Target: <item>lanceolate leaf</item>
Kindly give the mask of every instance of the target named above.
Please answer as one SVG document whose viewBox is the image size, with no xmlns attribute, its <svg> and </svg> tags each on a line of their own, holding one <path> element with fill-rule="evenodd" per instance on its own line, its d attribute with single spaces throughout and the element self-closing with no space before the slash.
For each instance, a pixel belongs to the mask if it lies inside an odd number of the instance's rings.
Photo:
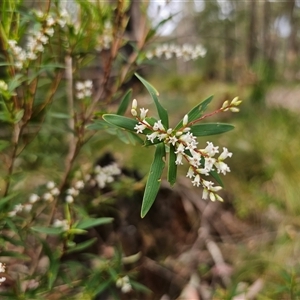
<svg viewBox="0 0 300 300">
<path fill-rule="evenodd" d="M 194 121 L 195 120 L 201 117 L 206 109 L 209 103 L 212 101 L 213 97 L 214 96 L 211 96 L 209 97 L 196 106 L 191 110 L 189 111 L 187 115 L 188 115 L 188 122 Z M 176 125 L 175 130 L 177 130 L 182 127 L 183 124 L 182 120 Z"/>
<path fill-rule="evenodd" d="M 126 117 L 113 114 L 106 114 L 102 116 L 105 121 L 109 123 L 118 127 L 128 130 L 136 132 L 135 131 L 134 127 L 138 124 L 138 121 L 133 119 L 128 118 Z"/>
<path fill-rule="evenodd" d="M 101 225 L 111 223 L 113 220 L 113 218 L 105 217 L 107 218 L 102 217 L 104 218 L 88 218 L 84 220 L 79 221 L 77 225 L 75 227 L 78 229 L 87 229 L 92 227 Z"/>
<path fill-rule="evenodd" d="M 146 215 L 153 204 L 158 193 L 161 182 L 161 177 L 163 170 L 165 166 L 165 147 L 164 143 L 161 143 L 157 145 L 156 150 L 154 157 L 154 159 L 151 166 L 145 190 L 142 204 L 141 215 L 142 219 Z"/>
<path fill-rule="evenodd" d="M 224 185 L 218 173 L 216 172 L 218 171 L 213 170 L 215 171 L 210 171 L 209 173 L 218 183 L 221 187 L 224 187 Z"/>
<path fill-rule="evenodd" d="M 158 96 L 158 92 L 157 91 L 153 86 L 140 76 L 136 73 L 135 74 L 135 75 L 143 84 L 147 89 L 151 96 L 156 106 L 158 113 L 159 116 L 165 128 L 168 129 L 169 127 L 168 114 L 166 110 L 160 103 L 157 96 Z"/>
<path fill-rule="evenodd" d="M 124 115 L 124 114 L 126 111 L 129 105 L 130 101 L 132 97 L 132 89 L 131 89 L 129 90 L 128 90 L 124 97 L 122 99 L 117 112 L 117 115 Z"/>
<path fill-rule="evenodd" d="M 177 173 L 177 166 L 175 163 L 176 159 L 175 148 L 176 147 L 171 144 L 170 145 L 169 157 L 168 172 L 168 182 L 172 185 L 174 185 L 176 181 Z"/>
<path fill-rule="evenodd" d="M 194 136 L 206 136 L 224 133 L 233 129 L 234 129 L 234 126 L 230 124 L 220 123 L 204 123 L 200 124 L 197 124 L 192 126 L 191 128 L 191 132 L 192 132 Z"/>
</svg>

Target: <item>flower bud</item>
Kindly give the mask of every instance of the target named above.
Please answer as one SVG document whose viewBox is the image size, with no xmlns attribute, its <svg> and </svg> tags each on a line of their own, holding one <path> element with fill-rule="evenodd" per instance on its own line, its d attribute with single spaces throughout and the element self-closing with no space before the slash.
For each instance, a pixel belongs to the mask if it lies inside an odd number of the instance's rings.
<svg viewBox="0 0 300 300">
<path fill-rule="evenodd" d="M 135 116 L 133 117 L 137 116 L 137 111 L 135 109 L 131 109 L 131 112 L 132 116 Z"/>
<path fill-rule="evenodd" d="M 186 114 L 183 119 L 183 126 L 186 126 L 188 123 L 188 115 Z"/>
<path fill-rule="evenodd" d="M 132 109 L 136 110 L 137 108 L 137 100 L 135 99 L 133 99 L 132 104 Z"/>
</svg>

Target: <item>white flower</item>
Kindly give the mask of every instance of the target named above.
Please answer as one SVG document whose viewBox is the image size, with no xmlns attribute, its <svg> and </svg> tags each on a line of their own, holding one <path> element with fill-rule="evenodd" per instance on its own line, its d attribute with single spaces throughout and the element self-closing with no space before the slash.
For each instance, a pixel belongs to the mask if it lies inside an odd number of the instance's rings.
<svg viewBox="0 0 300 300">
<path fill-rule="evenodd" d="M 23 210 L 24 206 L 22 204 L 18 204 L 14 206 L 14 211 L 19 212 L 21 212 Z"/>
<path fill-rule="evenodd" d="M 168 136 L 168 134 L 163 133 L 161 134 L 160 134 L 156 137 L 161 141 L 167 138 Z"/>
<path fill-rule="evenodd" d="M 6 268 L 4 264 L 0 262 L 0 273 L 4 273 L 5 272 Z"/>
<path fill-rule="evenodd" d="M 53 17 L 52 16 L 48 16 L 46 20 L 47 25 L 48 27 L 52 27 L 55 23 L 55 21 Z"/>
<path fill-rule="evenodd" d="M 218 146 L 215 147 L 213 144 L 214 143 L 208 142 L 207 141 L 207 146 L 203 151 L 209 155 L 211 157 L 212 157 L 217 153 L 219 153 Z"/>
<path fill-rule="evenodd" d="M 143 133 L 143 130 L 147 128 L 147 126 L 146 125 L 141 123 L 140 121 L 138 124 L 136 124 L 134 128 L 137 132 L 138 133 Z"/>
<path fill-rule="evenodd" d="M 200 181 L 201 179 L 199 175 L 200 174 L 197 174 L 192 182 L 193 186 L 195 186 L 199 187 L 201 183 Z"/>
<path fill-rule="evenodd" d="M 226 175 L 226 172 L 230 172 L 230 169 L 227 164 L 221 161 L 219 161 L 215 163 L 216 169 L 217 167 L 217 172 Z"/>
<path fill-rule="evenodd" d="M 69 230 L 70 228 L 70 226 L 67 220 L 61 220 L 55 219 L 53 223 L 53 227 L 60 227 L 65 231 Z"/>
<path fill-rule="evenodd" d="M 74 185 L 77 190 L 80 190 L 84 188 L 84 181 L 82 180 L 80 180 L 76 182 L 75 185 Z"/>
<path fill-rule="evenodd" d="M 170 136 L 169 139 L 168 143 L 173 145 L 174 147 L 175 145 L 178 140 L 175 136 Z"/>
<path fill-rule="evenodd" d="M 142 108 L 140 110 L 140 117 L 143 121 L 145 119 L 148 111 L 148 109 Z"/>
<path fill-rule="evenodd" d="M 51 37 L 54 35 L 54 29 L 51 27 L 45 29 L 45 34 L 46 34 Z"/>
<path fill-rule="evenodd" d="M 223 151 L 219 157 L 218 160 L 220 161 L 224 160 L 228 157 L 232 157 L 232 153 L 228 151 L 228 149 L 224 147 L 223 146 Z"/>
<path fill-rule="evenodd" d="M 74 202 L 74 200 L 73 196 L 69 195 L 67 195 L 65 199 L 66 202 L 70 204 Z"/>
<path fill-rule="evenodd" d="M 185 147 L 181 142 L 177 147 L 176 152 L 175 150 L 175 154 L 182 153 L 180 154 L 184 154 Z"/>
<path fill-rule="evenodd" d="M 50 201 L 49 202 L 53 201 L 53 199 L 54 199 L 52 194 L 50 193 L 46 193 L 43 195 L 43 199 L 46 201 Z"/>
<path fill-rule="evenodd" d="M 209 171 L 213 170 L 214 163 L 216 162 L 216 159 L 215 159 L 211 157 L 205 157 L 205 165 L 204 163 L 205 169 L 207 169 Z"/>
<path fill-rule="evenodd" d="M 93 84 L 92 80 L 86 80 L 84 83 L 85 88 L 91 90 L 93 88 Z"/>
<path fill-rule="evenodd" d="M 177 155 L 175 163 L 177 165 L 182 165 L 183 164 L 182 160 L 183 156 L 182 153 L 177 153 Z"/>
<path fill-rule="evenodd" d="M 33 203 L 37 202 L 40 198 L 37 194 L 31 194 L 29 198 L 29 203 L 33 204 Z"/>
<path fill-rule="evenodd" d="M 83 82 L 76 82 L 75 87 L 75 88 L 77 91 L 81 91 L 84 90 L 85 87 Z"/>
<path fill-rule="evenodd" d="M 60 194 L 60 190 L 56 187 L 54 187 L 54 188 L 50 190 L 50 193 L 54 196 L 58 196 Z"/>
<path fill-rule="evenodd" d="M 159 133 L 158 132 L 154 132 L 150 134 L 148 134 L 146 135 L 148 140 L 149 140 L 153 143 L 154 143 L 154 139 L 158 136 Z"/>
<path fill-rule="evenodd" d="M 49 181 L 49 183 L 48 181 L 46 185 L 47 189 L 49 189 L 50 190 L 54 188 L 55 187 L 55 183 L 53 181 Z"/>
<path fill-rule="evenodd" d="M 32 209 L 32 204 L 28 203 L 24 205 L 24 209 L 26 212 L 30 212 Z"/>
<path fill-rule="evenodd" d="M 161 120 L 158 120 L 158 121 L 154 123 L 153 128 L 153 130 L 157 131 L 158 130 L 164 131 L 165 129 L 163 125 Z"/>
<path fill-rule="evenodd" d="M 194 174 L 194 171 L 192 167 L 189 167 L 188 173 L 187 173 L 186 177 L 191 178 L 193 178 Z"/>
</svg>

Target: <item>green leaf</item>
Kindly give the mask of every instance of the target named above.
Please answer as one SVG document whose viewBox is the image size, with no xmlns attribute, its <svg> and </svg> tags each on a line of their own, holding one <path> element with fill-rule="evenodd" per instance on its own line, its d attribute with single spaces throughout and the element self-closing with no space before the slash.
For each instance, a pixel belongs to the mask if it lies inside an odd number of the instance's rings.
<svg viewBox="0 0 300 300">
<path fill-rule="evenodd" d="M 215 171 L 210 171 L 209 174 L 218 182 L 221 187 L 224 187 L 224 185 L 221 179 L 221 178 L 217 172 L 218 171 L 213 170 Z"/>
<path fill-rule="evenodd" d="M 72 248 L 67 250 L 65 253 L 68 254 L 76 252 L 81 251 L 89 247 L 97 241 L 97 238 L 93 238 L 91 239 L 81 243 L 76 244 L 76 246 Z"/>
<path fill-rule="evenodd" d="M 34 231 L 41 233 L 43 233 L 51 235 L 59 235 L 65 231 L 60 227 L 43 227 L 35 226 L 31 228 Z"/>
<path fill-rule="evenodd" d="M 176 181 L 177 173 L 177 166 L 175 163 L 176 159 L 175 148 L 176 147 L 171 144 L 170 145 L 169 157 L 168 172 L 168 182 L 172 185 L 174 185 Z"/>
<path fill-rule="evenodd" d="M 143 84 L 147 89 L 151 96 L 156 106 L 158 113 L 159 116 L 166 130 L 169 128 L 168 114 L 166 110 L 160 103 L 157 96 L 158 96 L 159 93 L 158 92 L 153 86 L 140 76 L 136 73 L 135 74 L 135 75 Z"/>
<path fill-rule="evenodd" d="M 138 124 L 138 121 L 133 119 L 118 115 L 112 114 L 106 114 L 102 116 L 105 121 L 115 126 L 128 130 L 136 132 L 135 131 L 134 127 Z"/>
<path fill-rule="evenodd" d="M 234 126 L 230 124 L 220 123 L 205 123 L 201 124 L 193 125 L 191 128 L 191 134 L 192 132 L 194 136 L 206 136 L 224 133 L 233 129 L 234 129 Z"/>
<path fill-rule="evenodd" d="M 90 130 L 104 130 L 110 128 L 115 128 L 115 126 L 106 122 L 107 121 L 101 120 L 96 120 L 91 124 L 87 125 L 86 128 Z"/>
<path fill-rule="evenodd" d="M 70 119 L 71 116 L 68 114 L 57 112 L 52 112 L 48 115 L 50 115 L 50 117 L 60 119 Z"/>
<path fill-rule="evenodd" d="M 149 174 L 147 181 L 143 199 L 141 213 L 141 217 L 144 218 L 153 204 L 158 193 L 161 182 L 161 177 L 163 170 L 165 166 L 165 147 L 164 143 L 161 143 L 157 145 L 153 161 L 150 169 Z"/>
<path fill-rule="evenodd" d="M 23 254 L 17 252 L 11 251 L 0 251 L 0 257 L 12 257 L 24 260 L 30 260 L 29 257 Z"/>
<path fill-rule="evenodd" d="M 129 90 L 128 90 L 124 97 L 122 99 L 117 112 L 117 115 L 124 115 L 124 114 L 126 111 L 129 105 L 130 101 L 132 97 L 132 89 L 131 89 Z"/>
<path fill-rule="evenodd" d="M 90 218 L 79 221 L 75 227 L 79 229 L 85 229 L 101 225 L 111 223 L 113 220 L 113 218 L 109 218 L 107 217 L 105 218 Z"/>
<path fill-rule="evenodd" d="M 188 112 L 188 122 L 191 122 L 201 117 L 206 109 L 209 103 L 212 101 L 213 97 L 214 96 L 210 96 L 192 109 Z M 182 120 L 176 125 L 177 126 L 173 129 L 176 130 L 180 129 L 183 125 L 183 120 Z"/>
</svg>

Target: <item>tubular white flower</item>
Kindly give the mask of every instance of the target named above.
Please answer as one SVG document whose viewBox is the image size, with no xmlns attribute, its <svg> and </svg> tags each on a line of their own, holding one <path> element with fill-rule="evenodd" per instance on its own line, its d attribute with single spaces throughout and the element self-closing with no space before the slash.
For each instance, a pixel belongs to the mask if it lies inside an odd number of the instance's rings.
<svg viewBox="0 0 300 300">
<path fill-rule="evenodd" d="M 192 167 L 189 167 L 186 177 L 191 178 L 195 177 L 194 176 L 194 171 Z"/>
<path fill-rule="evenodd" d="M 140 110 L 140 117 L 143 121 L 145 119 L 147 115 L 148 109 L 142 108 Z"/>
<path fill-rule="evenodd" d="M 183 157 L 182 153 L 177 153 L 175 164 L 178 165 L 183 165 L 182 159 Z"/>
<path fill-rule="evenodd" d="M 211 157 L 212 157 L 217 153 L 219 153 L 218 146 L 215 147 L 213 144 L 214 143 L 208 142 L 207 143 L 207 147 L 204 149 L 202 150 Z"/>
<path fill-rule="evenodd" d="M 200 179 L 201 181 L 201 179 L 199 174 L 197 174 L 192 182 L 193 186 L 195 186 L 199 187 L 201 183 Z"/>
<path fill-rule="evenodd" d="M 232 157 L 232 153 L 228 151 L 228 149 L 224 147 L 223 146 L 223 151 L 220 155 L 218 159 L 219 161 L 223 161 L 224 160 L 228 157 Z"/>
<path fill-rule="evenodd" d="M 154 139 L 158 136 L 159 133 L 157 132 L 158 131 L 154 132 L 150 134 L 148 134 L 146 135 L 148 140 L 149 140 L 153 143 L 154 143 Z"/>
<path fill-rule="evenodd" d="M 165 129 L 163 125 L 161 120 L 158 120 L 158 121 L 154 123 L 153 128 L 153 130 L 157 131 L 158 130 L 164 131 Z"/>
<path fill-rule="evenodd" d="M 136 124 L 134 128 L 137 132 L 138 133 L 143 133 L 143 130 L 147 128 L 147 126 L 146 125 L 141 123 L 140 121 L 138 124 Z"/>
<path fill-rule="evenodd" d="M 230 172 L 230 169 L 227 164 L 221 161 L 219 161 L 215 163 L 216 169 L 217 167 L 217 172 L 226 175 L 226 172 Z"/>
</svg>

